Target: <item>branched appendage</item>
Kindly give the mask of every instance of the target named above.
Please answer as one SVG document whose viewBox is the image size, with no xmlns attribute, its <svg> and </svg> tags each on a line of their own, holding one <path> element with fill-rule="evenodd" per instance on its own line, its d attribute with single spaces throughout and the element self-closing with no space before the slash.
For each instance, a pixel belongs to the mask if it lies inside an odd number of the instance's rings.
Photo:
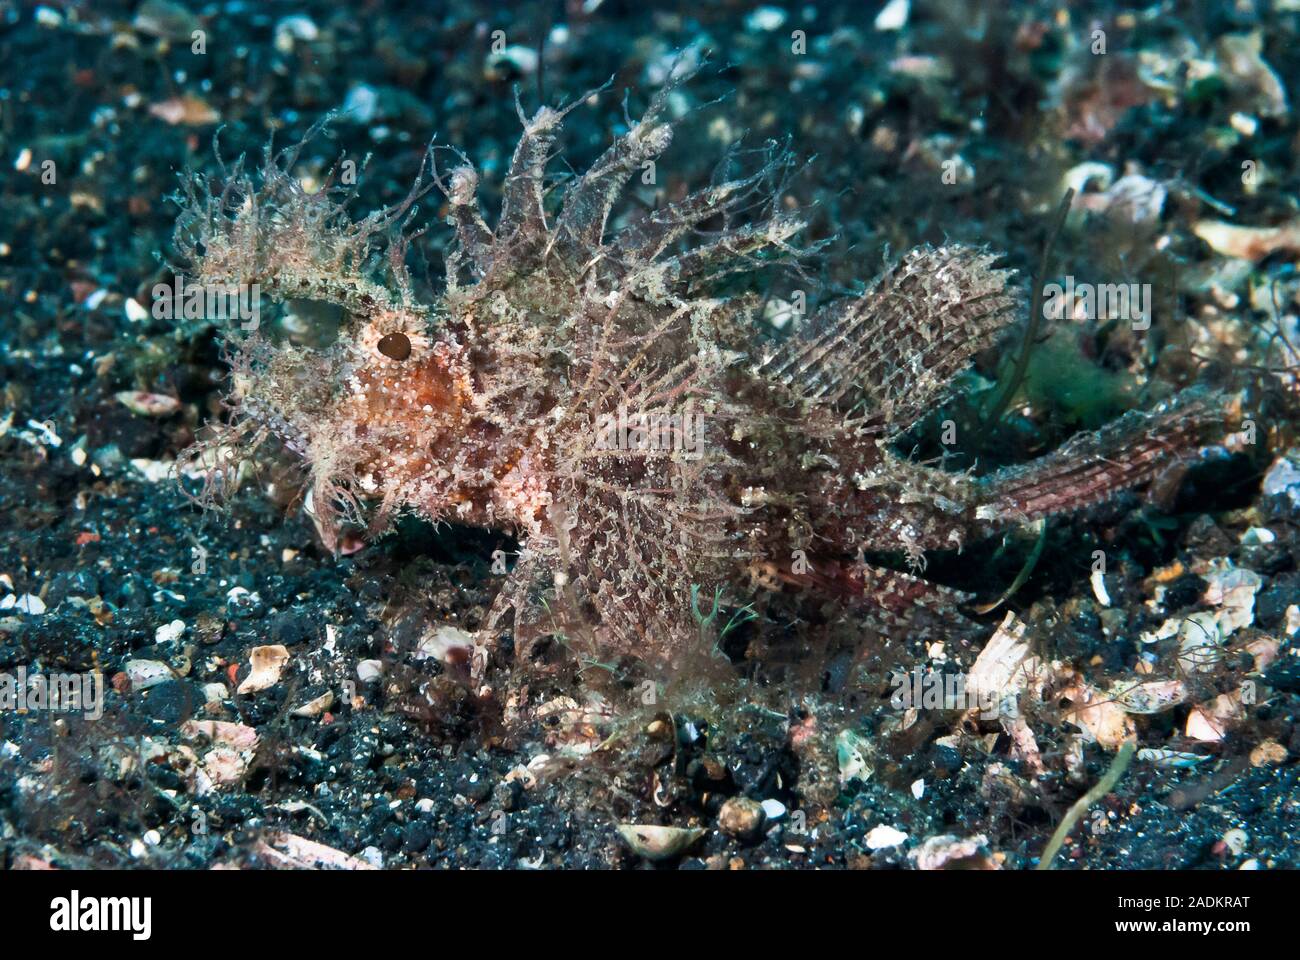
<svg viewBox="0 0 1300 960">
<path fill-rule="evenodd" d="M 276 152 L 269 145 L 258 174 L 247 173 L 243 155 L 230 167 L 220 164 L 218 178 L 196 173 L 182 175 L 181 212 L 175 229 L 174 245 L 179 258 L 179 272 L 194 284 L 258 284 L 270 298 L 311 298 L 333 303 L 364 313 L 397 308 L 410 299 L 410 280 L 401 258 L 389 258 L 390 280 L 398 295 L 372 278 L 376 252 L 393 246 L 421 197 L 431 188 L 421 169 L 405 199 L 354 221 L 349 209 L 365 166 L 340 157 L 317 190 L 309 192 L 292 172 L 305 146 L 328 128 L 332 115 L 314 124 L 301 142 Z M 344 178 L 345 164 L 352 164 L 351 175 Z"/>
<path fill-rule="evenodd" d="M 177 456 L 177 473 L 180 478 L 198 478 L 200 486 L 196 493 L 182 484 L 182 490 L 190 501 L 205 511 L 228 504 L 242 484 L 245 475 L 260 448 L 270 437 L 269 430 L 253 420 L 241 420 L 231 424 L 222 424 L 209 427 L 205 434 Z"/>
</svg>

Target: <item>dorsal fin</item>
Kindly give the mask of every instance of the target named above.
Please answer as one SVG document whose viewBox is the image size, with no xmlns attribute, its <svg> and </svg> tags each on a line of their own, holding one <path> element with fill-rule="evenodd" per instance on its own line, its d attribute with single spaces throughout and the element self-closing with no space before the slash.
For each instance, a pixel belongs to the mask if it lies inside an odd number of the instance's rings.
<svg viewBox="0 0 1300 960">
<path fill-rule="evenodd" d="M 622 228 L 610 241 L 611 255 L 620 262 L 634 264 L 653 261 L 706 220 L 719 215 L 727 216 L 737 209 L 770 197 L 770 187 L 792 162 L 788 152 L 769 143 L 761 167 L 745 178 L 728 180 L 724 174 L 732 159 L 739 151 L 732 148 L 720 164 L 713 183 L 665 206 L 648 211 Z"/>
<path fill-rule="evenodd" d="M 892 432 L 904 430 L 941 400 L 951 379 L 1013 319 L 1018 296 L 1007 288 L 1011 272 L 991 267 L 996 256 L 970 247 L 954 245 L 935 248 L 926 246 L 914 249 L 874 281 L 862 296 L 832 303 L 809 322 L 807 332 L 788 341 L 761 367 L 761 372 L 808 399 L 832 405 L 860 393 L 867 398 Z"/>
<path fill-rule="evenodd" d="M 514 152 L 505 180 L 501 210 L 496 236 L 502 243 L 524 243 L 537 240 L 546 233 L 545 198 L 545 174 L 551 151 L 567 110 L 559 111 L 543 106 L 530 118 L 523 120 L 524 131 Z"/>
<path fill-rule="evenodd" d="M 562 257 L 579 262 L 585 261 L 602 243 L 608 217 L 631 177 L 647 161 L 655 159 L 667 149 L 672 140 L 674 121 L 663 119 L 672 93 L 698 73 L 700 66 L 678 71 L 685 62 L 683 53 L 678 53 L 667 80 L 653 95 L 643 116 L 611 144 L 586 173 L 568 186 L 555 227 L 555 246 Z"/>
</svg>

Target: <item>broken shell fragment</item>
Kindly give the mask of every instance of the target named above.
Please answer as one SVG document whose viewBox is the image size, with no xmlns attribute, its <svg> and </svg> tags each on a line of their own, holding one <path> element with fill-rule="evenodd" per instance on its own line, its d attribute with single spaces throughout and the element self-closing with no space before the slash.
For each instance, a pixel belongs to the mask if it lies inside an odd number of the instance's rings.
<svg viewBox="0 0 1300 960">
<path fill-rule="evenodd" d="M 1188 717 L 1184 734 L 1189 738 L 1204 742 L 1216 742 L 1223 739 L 1231 725 L 1246 715 L 1242 706 L 1240 690 L 1220 695 L 1207 703 L 1195 705 Z"/>
<path fill-rule="evenodd" d="M 1251 751 L 1250 756 L 1251 765 L 1257 767 L 1282 763 L 1287 759 L 1288 753 L 1287 748 L 1282 745 L 1275 740 L 1270 739 L 1262 742 Z"/>
<path fill-rule="evenodd" d="M 1216 620 L 1222 636 L 1226 637 L 1242 627 L 1251 625 L 1254 620 L 1255 596 L 1263 584 L 1263 577 L 1253 571 L 1233 566 L 1229 561 L 1213 561 L 1210 570 L 1206 575 L 1208 582 L 1204 597 L 1206 602 L 1222 609 L 1216 613 Z"/>
<path fill-rule="evenodd" d="M 213 786 L 228 786 L 239 783 L 243 778 L 248 769 L 248 759 L 242 752 L 230 747 L 218 746 L 206 753 L 203 759 L 203 771 Z"/>
<path fill-rule="evenodd" d="M 865 841 L 868 848 L 872 850 L 879 850 L 902 845 L 908 838 L 908 834 L 890 825 L 881 825 L 874 827 L 867 835 Z"/>
<path fill-rule="evenodd" d="M 842 786 L 855 779 L 865 781 L 870 778 L 873 772 L 873 761 L 874 750 L 869 740 L 850 729 L 845 729 L 836 737 L 836 749 L 840 780 Z"/>
<path fill-rule="evenodd" d="M 984 835 L 962 838 L 949 834 L 929 837 L 917 848 L 909 852 L 908 856 L 919 870 L 965 869 L 998 869 L 997 864 L 982 852 L 988 841 Z"/>
<path fill-rule="evenodd" d="M 1143 682 L 1122 681 L 1111 685 L 1110 694 L 1129 714 L 1156 714 L 1172 709 L 1185 701 L 1188 694 L 1185 686 L 1181 680 L 1166 679 Z"/>
<path fill-rule="evenodd" d="M 209 720 L 197 721 L 191 720 L 185 722 L 180 729 L 181 735 L 187 739 L 205 737 L 216 745 L 228 746 L 240 750 L 252 750 L 256 748 L 259 738 L 255 729 L 246 725 L 232 722 Z"/>
<path fill-rule="evenodd" d="M 461 628 L 448 624 L 439 624 L 424 635 L 419 642 L 413 655 L 416 660 L 434 659 L 447 663 L 459 658 L 468 660 L 475 645 L 473 636 Z"/>
<path fill-rule="evenodd" d="M 1082 729 L 1085 740 L 1098 743 L 1106 749 L 1117 750 L 1124 742 L 1136 738 L 1136 729 L 1124 706 L 1110 696 L 1094 688 L 1082 680 L 1078 680 L 1071 688 L 1062 692 L 1061 698 L 1071 700 L 1073 705 L 1065 711 L 1065 719 Z"/>
<path fill-rule="evenodd" d="M 1208 760 L 1213 756 L 1166 749 L 1155 749 L 1145 748 L 1137 751 L 1136 758 L 1141 761 L 1154 763 L 1158 765 L 1181 768 L 1193 767 Z"/>
<path fill-rule="evenodd" d="M 1001 702 L 1010 697 L 1018 698 L 1022 693 L 1039 689 L 1046 680 L 1047 672 L 1039 659 L 1031 655 L 1030 643 L 1025 639 L 1027 626 L 1009 610 L 1000 625 L 981 651 L 971 669 L 966 682 L 967 691 L 982 702 Z"/>
<path fill-rule="evenodd" d="M 115 399 L 134 413 L 143 416 L 160 418 L 172 415 L 180 409 L 180 402 L 176 398 L 166 395 L 140 391 L 123 391 L 115 394 Z"/>
<path fill-rule="evenodd" d="M 148 110 L 149 114 L 158 118 L 171 125 L 204 126 L 218 122 L 221 118 L 220 114 L 200 97 L 189 95 L 181 97 L 174 97 L 149 105 Z"/>
<path fill-rule="evenodd" d="M 157 660 L 135 659 L 126 662 L 123 669 L 130 681 L 132 690 L 141 691 L 157 685 L 173 677 L 172 669 L 167 664 Z"/>
<path fill-rule="evenodd" d="M 1222 647 L 1223 637 L 1217 617 L 1209 611 L 1200 611 L 1187 617 L 1178 628 L 1180 639 L 1178 661 L 1181 670 L 1188 674 L 1212 671 L 1222 658 Z"/>
<path fill-rule="evenodd" d="M 239 686 L 236 692 L 243 694 L 257 692 L 273 686 L 278 683 L 284 664 L 289 660 L 289 653 L 285 645 L 275 644 L 252 648 L 249 653 L 251 672 Z"/>
<path fill-rule="evenodd" d="M 327 690 L 323 694 L 294 709 L 291 715 L 299 717 L 315 717 L 321 715 L 332 707 L 335 699 L 333 691 Z"/>
<path fill-rule="evenodd" d="M 669 860 L 678 856 L 701 838 L 707 832 L 701 828 L 684 828 L 655 825 L 619 824 L 617 829 L 620 835 L 634 853 L 648 860 L 657 861 Z"/>
<path fill-rule="evenodd" d="M 280 832 L 258 842 L 255 852 L 271 867 L 280 869 L 361 870 L 375 869 L 374 865 L 360 858 L 349 855 L 333 847 L 286 832 Z"/>
<path fill-rule="evenodd" d="M 1193 224 L 1193 232 L 1219 254 L 1245 260 L 1258 261 L 1279 250 L 1292 251 L 1300 250 L 1300 222 L 1294 221 L 1272 228 L 1241 226 L 1218 221 L 1202 220 Z"/>
<path fill-rule="evenodd" d="M 382 661 L 375 659 L 369 659 L 358 662 L 357 667 L 357 676 L 361 683 L 372 683 L 381 678 L 384 672 L 384 665 Z"/>
<path fill-rule="evenodd" d="M 0 603 L 0 610 L 16 609 L 22 613 L 30 615 L 43 615 L 46 611 L 46 605 L 40 597 L 34 594 L 28 593 L 21 596 L 8 595 Z"/>
</svg>

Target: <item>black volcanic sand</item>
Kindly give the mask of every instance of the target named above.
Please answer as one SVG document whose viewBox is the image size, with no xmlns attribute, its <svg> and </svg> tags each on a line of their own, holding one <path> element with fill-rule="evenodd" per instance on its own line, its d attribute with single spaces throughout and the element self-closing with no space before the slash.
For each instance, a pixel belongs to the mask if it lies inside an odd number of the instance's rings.
<svg viewBox="0 0 1300 960">
<path fill-rule="evenodd" d="M 789 735 L 813 701 L 870 735 L 889 692 L 847 693 L 832 674 L 788 697 L 769 687 L 761 698 L 782 710 L 743 712 L 706 728 L 687 708 L 676 714 L 677 752 L 639 749 L 524 791 L 505 775 L 548 749 L 546 729 L 504 731 L 437 663 L 408 657 L 412 618 L 393 614 L 416 590 L 429 617 L 475 627 L 494 594 L 491 558 L 507 537 L 415 523 L 345 559 L 328 556 L 289 490 L 288 470 L 249 481 L 227 514 L 205 516 L 171 480 L 149 480 L 139 465 L 173 460 L 218 409 L 223 368 L 212 328 L 129 316 L 165 280 L 180 169 L 214 169 L 214 135 L 224 158 L 295 142 L 318 117 L 349 102 L 364 115 L 343 118 L 303 153 L 303 171 L 320 173 L 338 153 L 373 156 L 361 179 L 357 213 L 404 196 L 430 138 L 462 148 L 482 174 L 487 210 L 518 134 L 513 88 L 527 109 L 572 98 L 614 77 L 614 90 L 570 115 L 556 172 L 581 171 L 623 124 L 622 89 L 634 117 L 676 48 L 714 51 L 674 108 L 698 107 L 657 169 L 667 194 L 706 182 L 728 143 L 786 139 L 809 162 L 787 186 L 788 196 L 811 207 L 807 240 L 829 241 L 803 274 L 760 278 L 774 299 L 804 287 L 813 302 L 870 280 L 885 259 L 921 242 L 969 241 L 1003 252 L 1029 283 L 1066 170 L 1089 160 L 1170 184 L 1159 234 L 1073 223 L 1057 243 L 1058 264 L 1179 291 L 1177 314 L 1160 307 L 1149 344 L 1091 321 L 1034 353 L 1040 381 L 1031 417 L 1018 405 L 995 431 L 962 439 L 947 466 L 979 469 L 1039 452 L 1196 374 L 1180 324 L 1212 307 L 1226 337 L 1264 323 L 1249 290 L 1275 288 L 1294 329 L 1294 244 L 1246 266 L 1236 303 L 1214 291 L 1227 262 L 1191 232 L 1200 217 L 1271 226 L 1293 217 L 1298 129 L 1289 110 L 1270 116 L 1240 80 L 1211 77 L 1175 102 L 1138 90 L 1137 69 L 1195 43 L 1207 59 L 1218 37 L 1262 30 L 1264 58 L 1293 95 L 1300 95 L 1299 13 L 1256 24 L 1228 3 L 1205 3 L 1193 19 L 1151 18 L 1109 3 L 1066 17 L 1051 3 L 1017 3 L 997 15 L 917 2 L 903 31 L 875 30 L 876 4 L 814 4 L 815 12 L 697 2 L 678 15 L 611 0 L 583 15 L 561 5 L 371 4 L 355 14 L 326 3 L 259 5 L 78 4 L 34 9 L 0 0 L 0 336 L 4 344 L 0 450 L 0 596 L 39 595 L 44 614 L 0 609 L 0 671 L 105 672 L 104 717 L 0 711 L 0 863 L 203 868 L 274 863 L 264 845 L 286 831 L 386 867 L 646 866 L 616 836 L 615 822 L 630 818 L 710 828 L 674 866 L 895 867 L 927 836 L 982 834 L 983 850 L 1008 869 L 1032 866 L 1069 805 L 1103 773 L 1111 755 L 1087 745 L 1083 777 L 1069 780 L 1060 757 L 1068 729 L 1037 730 L 1049 771 L 1031 788 L 1004 735 L 982 752 L 938 743 L 951 721 L 876 759 L 876 775 L 817 805 Z M 1208 374 L 1243 386 L 1262 414 L 1257 447 L 1195 468 L 1160 510 L 1132 495 L 1052 526 L 1042 560 L 1008 605 L 1027 620 L 1051 610 L 1050 652 L 1101 678 L 1131 676 L 1136 634 L 1205 606 L 1196 574 L 1173 578 L 1163 612 L 1149 610 L 1151 572 L 1223 556 L 1261 576 L 1250 635 L 1283 641 L 1265 699 L 1220 743 L 1196 745 L 1182 736 L 1188 707 L 1138 720 L 1142 747 L 1200 752 L 1210 759 L 1190 770 L 1137 761 L 1105 801 L 1106 829 L 1075 829 L 1058 863 L 1083 869 L 1297 867 L 1300 678 L 1285 608 L 1300 601 L 1296 504 L 1260 493 L 1261 476 L 1292 439 L 1285 389 L 1248 368 L 1275 362 L 1251 348 L 1208 358 Z M 995 600 L 1015 578 L 1034 544 L 1029 534 L 931 559 L 927 576 Z M 210 718 L 254 728 L 260 741 L 237 782 L 196 793 L 193 762 L 209 748 L 181 727 Z M 720 801 L 738 793 L 814 811 L 813 833 L 798 833 L 789 814 L 746 844 L 714 830 Z M 413 267 L 426 290 L 438 287 L 447 237 L 437 194 L 427 197 Z M 235 697 L 252 647 L 280 643 L 293 658 L 275 687 Z M 1099 543 L 1121 560 L 1107 611 L 1093 600 L 1087 559 Z M 906 438 L 924 458 L 944 453 L 935 439 L 944 416 L 967 424 L 976 401 L 959 399 Z M 181 409 L 163 418 L 137 415 L 114 398 L 127 389 L 176 396 Z M 1014 333 L 965 384 L 986 398 L 1017 344 Z M 171 679 L 134 691 L 121 675 L 131 659 L 166 662 Z M 350 680 L 361 700 L 334 703 L 326 720 L 291 711 Z M 881 824 L 909 834 L 904 847 L 870 851 L 865 836 Z M 1084 57 L 1094 19 L 1108 30 L 1105 69 Z M 1262 163 L 1269 177 L 1251 191 L 1240 180 L 1243 160 Z M 384 682 L 358 682 L 358 662 L 384 662 Z M 671 806 L 654 805 L 656 773 L 674 785 Z M 202 688 L 220 681 L 231 693 L 214 713 Z M 1266 741 L 1283 751 L 1269 763 L 1248 759 Z M 1240 542 L 1251 526 L 1273 533 L 1264 546 Z M 988 779 L 995 763 L 1012 772 L 1005 791 Z M 1002 618 L 1002 610 L 977 618 L 983 639 Z M 795 29 L 807 32 L 807 54 L 790 52 Z M 944 161 L 956 157 L 957 183 L 943 183 Z M 1221 838 L 1238 827 L 1248 836 L 1238 849 Z M 206 570 L 194 572 L 194 544 L 206 549 Z M 491 57 L 494 30 L 511 46 Z M 534 51 L 549 34 L 540 78 Z"/>
</svg>

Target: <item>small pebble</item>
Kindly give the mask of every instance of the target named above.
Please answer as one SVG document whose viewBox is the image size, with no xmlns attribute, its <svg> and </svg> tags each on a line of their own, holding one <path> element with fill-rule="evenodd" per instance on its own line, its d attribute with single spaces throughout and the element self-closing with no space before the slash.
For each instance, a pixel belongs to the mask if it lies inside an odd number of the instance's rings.
<svg viewBox="0 0 1300 960">
<path fill-rule="evenodd" d="M 133 323 L 144 323 L 148 321 L 150 317 L 149 312 L 139 302 L 132 298 L 128 298 L 125 302 L 124 307 L 124 311 L 128 320 Z"/>
<path fill-rule="evenodd" d="M 1245 830 L 1238 828 L 1234 828 L 1225 832 L 1221 839 L 1225 845 L 1234 856 L 1239 856 L 1244 852 L 1247 847 L 1249 838 Z"/>
<path fill-rule="evenodd" d="M 0 602 L 0 610 L 16 610 L 21 613 L 33 616 L 39 616 L 46 612 L 46 605 L 40 597 L 34 594 L 28 593 L 20 596 L 8 595 Z"/>
<path fill-rule="evenodd" d="M 176 619 L 168 623 L 158 627 L 155 632 L 155 642 L 159 644 L 171 643 L 179 639 L 184 633 L 186 629 L 186 623 L 182 620 Z"/>
<path fill-rule="evenodd" d="M 744 840 L 754 837 L 761 829 L 766 818 L 766 814 L 763 805 L 747 797 L 732 797 L 723 804 L 718 816 L 719 829 L 729 836 Z"/>
</svg>

